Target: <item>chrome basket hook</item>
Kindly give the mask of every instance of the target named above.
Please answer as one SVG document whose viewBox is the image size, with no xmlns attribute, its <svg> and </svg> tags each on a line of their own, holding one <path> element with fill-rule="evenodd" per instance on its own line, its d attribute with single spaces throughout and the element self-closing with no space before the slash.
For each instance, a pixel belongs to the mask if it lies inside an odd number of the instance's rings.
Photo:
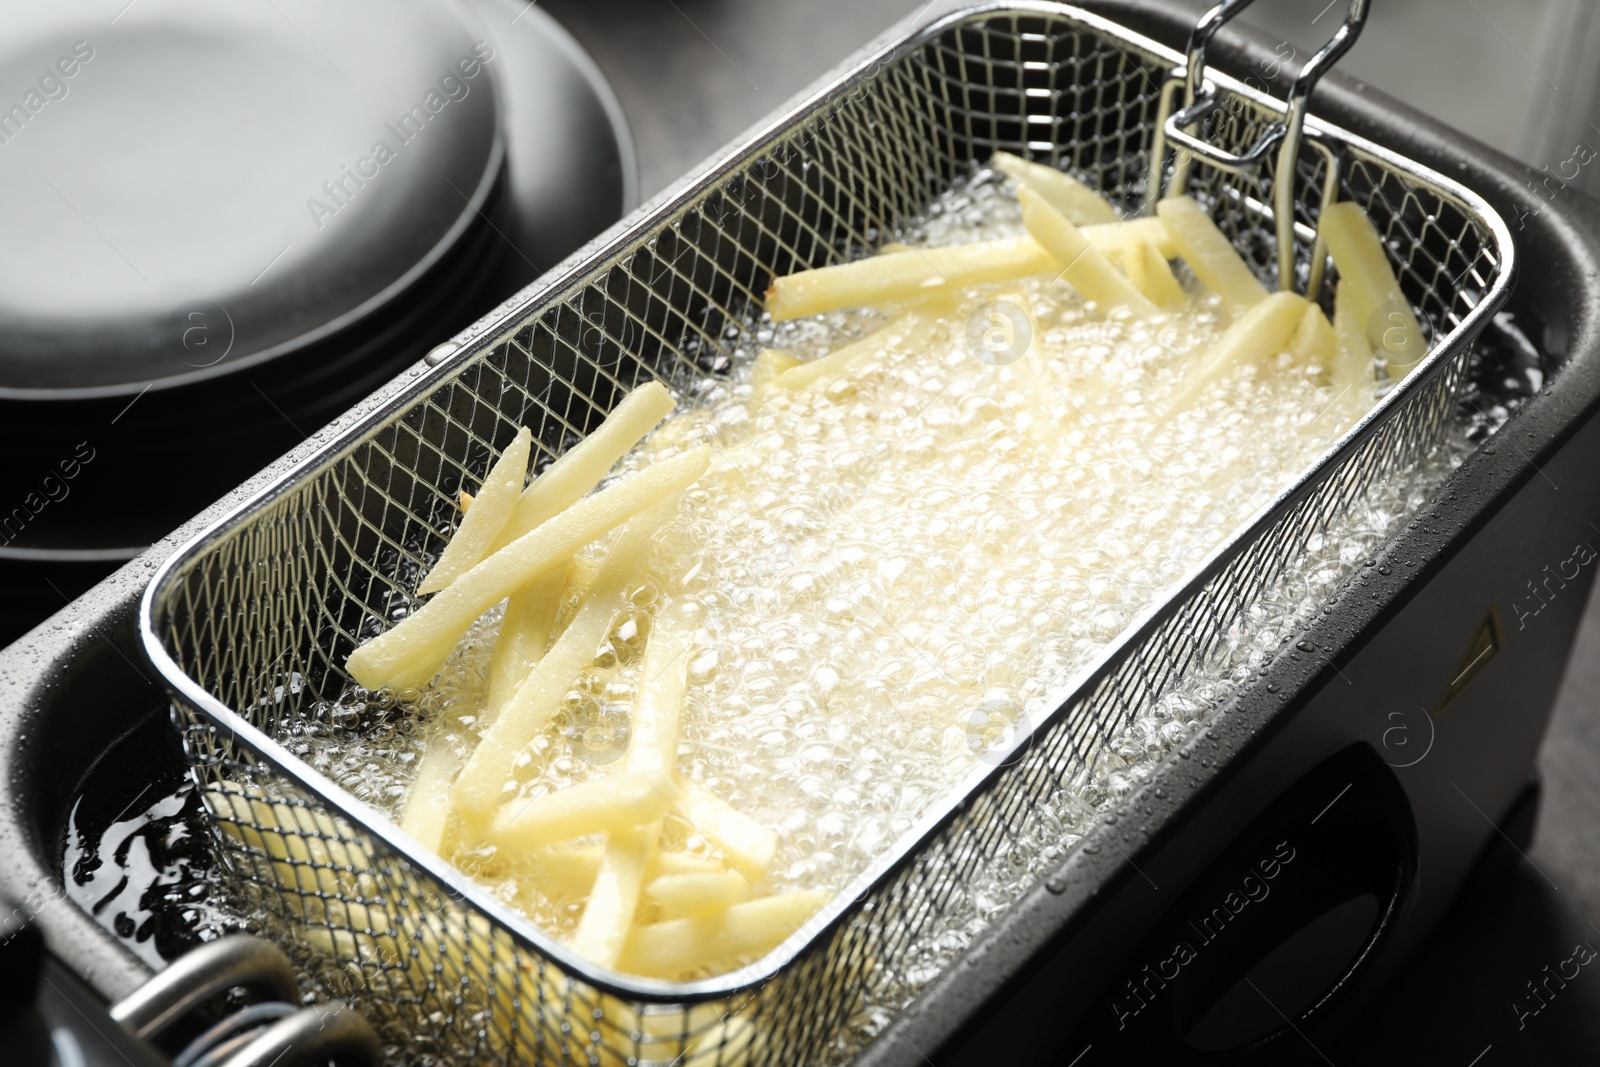
<svg viewBox="0 0 1600 1067">
<path fill-rule="evenodd" d="M 1310 95 L 1323 75 L 1354 45 L 1366 23 L 1371 0 L 1351 0 L 1346 17 L 1334 35 L 1303 66 L 1284 103 L 1284 120 L 1272 123 L 1247 150 L 1235 154 L 1199 138 L 1192 130 L 1223 103 L 1219 92 L 1205 81 L 1207 47 L 1219 29 L 1251 4 L 1254 0 L 1222 0 L 1201 17 L 1190 37 L 1182 80 L 1184 107 L 1164 118 L 1152 163 L 1158 176 L 1167 143 L 1178 150 L 1178 159 L 1166 195 L 1181 193 L 1186 186 L 1190 162 L 1193 158 L 1233 174 L 1257 169 L 1276 146 L 1277 154 L 1274 200 L 1280 289 L 1292 289 L 1294 276 L 1294 180 Z"/>
</svg>

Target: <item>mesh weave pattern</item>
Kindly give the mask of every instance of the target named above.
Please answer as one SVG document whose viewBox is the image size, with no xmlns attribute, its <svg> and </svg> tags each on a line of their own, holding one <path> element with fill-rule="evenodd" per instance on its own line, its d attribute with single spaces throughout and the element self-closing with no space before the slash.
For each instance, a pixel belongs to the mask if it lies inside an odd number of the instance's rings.
<svg viewBox="0 0 1600 1067">
<path fill-rule="evenodd" d="M 864 70 L 761 147 L 685 194 L 678 206 L 592 266 L 577 285 L 534 303 L 477 353 L 454 363 L 397 413 L 359 429 L 312 467 L 171 562 L 153 593 L 153 627 L 163 651 L 195 685 L 269 736 L 345 686 L 341 664 L 352 649 L 412 605 L 417 574 L 448 537 L 456 490 L 480 480 L 491 458 L 525 424 L 545 462 L 583 438 L 629 389 L 653 376 L 678 386 L 727 370 L 773 275 L 854 258 L 891 237 L 995 148 L 1066 166 L 1130 211 L 1142 207 L 1161 91 L 1175 58 L 1043 5 L 1010 13 L 983 12 L 941 24 Z M 1093 762 L 1098 743 L 1156 701 L 1187 664 L 1208 656 L 1248 604 L 1368 487 L 1403 471 L 1442 438 L 1468 347 L 1460 337 L 1439 372 L 1395 395 L 1373 434 L 1324 464 L 1187 591 L 1111 652 L 1100 670 L 1035 735 L 1025 757 L 994 773 L 979 794 L 775 973 L 732 994 L 657 996 L 564 972 L 527 929 L 503 925 L 341 811 L 349 798 L 308 787 L 284 771 L 298 764 L 276 745 L 240 739 L 212 709 L 180 700 L 174 712 L 201 783 L 209 787 L 229 870 L 293 935 L 334 961 L 328 977 L 414 1061 L 438 1054 L 476 1063 L 798 1063 L 824 1059 L 877 994 L 876 977 L 911 948 L 975 870 L 1003 852 L 1041 798 L 1067 786 Z M 1449 188 L 1328 135 L 1332 153 L 1304 152 L 1296 181 L 1307 234 L 1329 162 L 1337 166 L 1341 197 L 1362 203 L 1390 243 L 1403 287 L 1434 337 L 1442 338 L 1504 282 L 1504 256 L 1485 220 Z M 1245 178 L 1196 167 L 1189 184 L 1265 278 L 1275 267 L 1269 174 Z M 1277 116 L 1221 78 L 1226 105 L 1208 120 L 1205 137 L 1237 151 Z M 1302 240 L 1300 274 L 1306 277 L 1311 248 Z"/>
</svg>

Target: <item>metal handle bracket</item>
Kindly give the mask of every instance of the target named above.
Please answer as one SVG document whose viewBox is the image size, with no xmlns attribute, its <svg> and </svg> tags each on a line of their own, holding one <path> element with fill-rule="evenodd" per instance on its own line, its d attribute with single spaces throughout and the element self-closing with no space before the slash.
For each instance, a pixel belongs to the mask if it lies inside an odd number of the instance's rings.
<svg viewBox="0 0 1600 1067">
<path fill-rule="evenodd" d="M 1183 192 L 1192 158 L 1232 174 L 1256 170 L 1276 148 L 1276 179 L 1273 186 L 1280 288 L 1291 290 L 1294 278 L 1294 175 L 1302 141 L 1309 97 L 1322 76 L 1353 46 L 1367 21 L 1371 0 L 1350 0 L 1347 16 L 1333 36 L 1303 66 L 1286 97 L 1284 120 L 1272 123 L 1244 153 L 1231 153 L 1195 135 L 1197 125 L 1222 105 L 1222 96 L 1205 78 L 1207 48 L 1218 30 L 1251 4 L 1254 0 L 1222 0 L 1201 17 L 1190 37 L 1182 79 L 1184 106 L 1164 119 L 1152 164 L 1159 176 L 1167 143 L 1179 150 L 1179 160 L 1167 190 L 1168 195 Z"/>
</svg>

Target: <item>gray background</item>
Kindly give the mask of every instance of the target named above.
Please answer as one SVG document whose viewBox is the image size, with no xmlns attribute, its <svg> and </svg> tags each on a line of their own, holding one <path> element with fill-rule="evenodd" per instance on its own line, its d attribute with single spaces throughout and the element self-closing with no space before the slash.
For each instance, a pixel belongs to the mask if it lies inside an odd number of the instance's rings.
<svg viewBox="0 0 1600 1067">
<path fill-rule="evenodd" d="M 1600 962 L 1583 970 L 1548 1008 L 1518 1031 L 1511 1003 L 1544 965 L 1566 958 L 1581 939 L 1600 949 L 1600 738 L 1600 621 L 1591 605 L 1542 756 L 1545 795 L 1535 846 L 1528 853 L 1470 888 L 1449 921 L 1339 1045 L 1315 1050 L 1329 1063 L 1572 1064 L 1600 1062 Z M 650 0 L 646 2 L 548 0 L 543 5 L 587 46 L 617 90 L 639 146 L 642 195 L 652 196 L 890 25 L 921 8 L 923 0 Z M 1348 71 L 1526 162 L 1554 170 L 1580 140 L 1600 146 L 1600 129 L 1591 124 L 1600 78 L 1600 15 L 1593 0 L 1374 0 L 1370 26 L 1343 66 Z M 1342 0 L 1260 0 L 1243 18 L 1304 50 L 1324 41 L 1346 8 Z M 1573 183 L 1600 191 L 1600 163 Z M 1172 0 L 1199 13 L 1207 4 Z"/>
</svg>

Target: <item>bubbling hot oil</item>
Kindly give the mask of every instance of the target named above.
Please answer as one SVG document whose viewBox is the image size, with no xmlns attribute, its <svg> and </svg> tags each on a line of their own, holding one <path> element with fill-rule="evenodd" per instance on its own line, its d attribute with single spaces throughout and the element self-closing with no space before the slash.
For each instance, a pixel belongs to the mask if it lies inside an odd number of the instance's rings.
<svg viewBox="0 0 1600 1067">
<path fill-rule="evenodd" d="M 892 326 L 906 308 L 837 312 L 751 330 L 753 341 L 812 359 L 890 323 L 872 353 L 846 376 L 795 392 L 753 386 L 749 349 L 727 377 L 694 381 L 682 409 L 618 467 L 621 475 L 705 441 L 714 447 L 712 470 L 688 491 L 655 545 L 652 579 L 518 767 L 517 794 L 530 797 L 599 775 L 627 748 L 627 719 L 653 609 L 670 600 L 698 614 L 678 768 L 782 835 L 770 888 L 843 888 L 979 764 L 1004 759 L 1008 745 L 1051 713 L 1063 687 L 1150 606 L 1322 454 L 1361 411 L 1332 396 L 1314 369 L 1279 363 L 1239 371 L 1194 406 L 1169 418 L 1166 399 L 1229 320 L 1214 299 L 1198 292 L 1186 311 L 1145 321 L 1090 305 L 1063 283 L 1041 278 L 972 290 L 922 331 Z M 1062 860 L 1102 806 L 1128 794 L 1354 570 L 1459 460 L 1467 447 L 1460 437 L 1412 475 L 1372 487 L 1336 526 L 1311 539 L 1290 571 L 1236 621 L 1221 649 L 1127 727 L 1103 739 L 1099 758 L 1031 814 L 1002 861 L 974 870 L 909 958 L 880 968 L 868 1007 L 840 1039 L 840 1053 L 880 1030 L 895 1009 L 963 951 L 996 914 Z M 378 709 L 358 690 L 324 703 L 284 741 L 357 797 L 398 815 L 415 762 L 440 729 L 465 752 L 475 737 L 499 609 L 485 617 L 414 706 Z M 1015 202 L 994 175 L 983 171 L 942 200 L 911 239 L 926 246 L 1010 235 L 1020 229 Z M 490 851 L 461 851 L 450 858 L 558 938 L 573 930 L 582 901 L 548 899 L 501 873 Z M 994 321 L 971 314 L 993 300 L 1024 310 L 1033 336 L 1019 351 L 982 342 Z M 667 821 L 674 846 L 704 848 L 689 828 Z"/>
<path fill-rule="evenodd" d="M 655 547 L 652 585 L 566 700 L 557 721 L 520 762 L 520 795 L 532 796 L 601 774 L 626 745 L 627 718 L 653 602 L 686 603 L 698 617 L 679 768 L 782 836 L 771 888 L 840 888 L 880 855 L 979 761 L 999 758 L 1005 746 L 1053 710 L 1049 697 L 1328 446 L 1355 413 L 1336 403 L 1313 369 L 1283 364 L 1241 370 L 1194 407 L 1169 418 L 1166 399 L 1229 321 L 1214 297 L 1198 294 L 1187 310 L 1146 320 L 1094 307 L 1063 282 L 1048 277 L 977 289 L 936 307 L 834 313 L 768 328 L 769 344 L 811 358 L 876 328 L 879 343 L 851 372 L 800 390 L 753 387 L 747 359 L 726 379 L 704 381 L 688 406 L 621 463 L 619 475 L 704 442 L 714 446 L 712 470 L 687 492 Z M 317 763 L 362 798 L 397 811 L 420 740 L 397 725 Z M 988 179 L 953 194 L 917 236 L 926 244 L 991 237 L 1016 230 L 1015 202 Z M 446 722 L 463 702 L 480 701 L 494 621 L 487 621 L 423 699 L 424 717 Z M 494 888 L 559 934 L 577 918 L 574 902 L 545 902 L 507 882 Z M 456 856 L 468 869 L 490 870 L 490 854 Z M 688 827 L 677 827 L 685 845 L 701 845 Z M 974 311 L 1000 300 L 1000 318 Z"/>
<path fill-rule="evenodd" d="M 1089 308 L 1064 285 L 1045 279 L 977 295 L 924 333 L 889 327 L 885 344 L 850 376 L 801 391 L 755 390 L 740 381 L 721 387 L 681 437 L 644 451 L 630 467 L 706 440 L 715 447 L 712 471 L 688 493 L 657 549 L 663 596 L 696 604 L 702 614 L 684 720 L 683 771 L 783 833 L 784 845 L 775 880 L 783 887 L 839 887 L 877 857 L 964 774 L 1053 709 L 1047 700 L 1147 607 L 1316 457 L 1345 425 L 1311 420 L 1331 399 L 1312 377 L 1288 367 L 1241 375 L 1195 412 L 1164 419 L 1164 398 L 1223 323 L 1207 301 L 1192 315 L 1146 322 Z M 975 358 L 968 341 L 964 310 L 989 295 L 1025 307 L 1037 322 L 1034 347 L 1006 366 Z M 555 766 L 533 778 L 535 790 L 558 784 Z"/>
</svg>

